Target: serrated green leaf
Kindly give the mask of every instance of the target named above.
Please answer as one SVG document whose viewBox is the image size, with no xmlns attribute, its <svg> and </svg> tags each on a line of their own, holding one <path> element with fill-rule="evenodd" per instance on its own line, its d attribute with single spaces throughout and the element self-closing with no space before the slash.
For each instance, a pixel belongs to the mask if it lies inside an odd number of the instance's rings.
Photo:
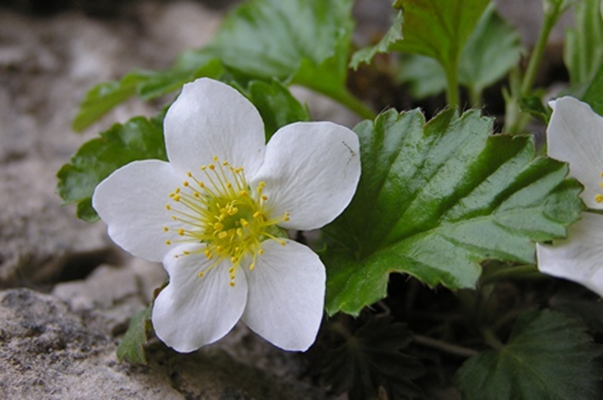
<svg viewBox="0 0 603 400">
<path fill-rule="evenodd" d="M 603 21 L 600 10 L 600 0 L 581 0 L 574 5 L 574 27 L 567 29 L 566 34 L 564 52 L 564 61 L 567 67 L 572 85 L 576 86 L 590 83 L 603 63 Z"/>
<path fill-rule="evenodd" d="M 392 110 L 379 116 L 375 121 L 365 121 L 355 128 L 361 143 L 362 176 L 355 196 L 347 210 L 333 223 L 324 229 L 337 242 L 322 255 L 328 274 L 326 307 L 329 314 L 341 311 L 356 315 L 364 307 L 385 297 L 389 272 L 407 273 L 431 286 L 442 284 L 453 289 L 473 286 L 480 274 L 480 261 L 494 259 L 534 263 L 534 242 L 565 236 L 565 227 L 577 219 L 584 206 L 578 197 L 581 187 L 575 180 L 565 180 L 568 169 L 565 164 L 546 158 L 534 158 L 534 145 L 531 137 L 490 136 L 493 122 L 474 109 L 460 116 L 455 110 L 447 110 L 426 124 L 423 115 L 417 110 L 399 114 Z"/>
<path fill-rule="evenodd" d="M 584 326 L 575 320 L 558 313 L 546 310 L 529 312 L 520 316 L 516 322 L 507 344 L 501 350 L 484 352 L 470 359 L 462 366 L 457 375 L 460 386 L 467 400 L 567 400 L 590 400 L 600 398 L 600 386 L 601 370 L 595 358 L 601 356 L 603 352 L 600 345 L 594 344 L 592 338 L 586 334 Z"/>
<path fill-rule="evenodd" d="M 70 161 L 61 168 L 57 174 L 59 181 L 56 190 L 65 203 L 78 203 L 77 210 L 78 217 L 88 221 L 94 221 L 99 218 L 91 205 L 91 197 L 96 186 L 105 178 L 118 168 L 135 160 L 148 159 L 156 159 L 167 160 L 163 135 L 163 113 L 159 116 L 151 119 L 140 117 L 133 118 L 123 125 L 116 124 L 108 130 L 100 134 L 101 138 L 95 138 L 83 144 Z"/>
<path fill-rule="evenodd" d="M 376 54 L 389 52 L 392 45 L 402 40 L 403 40 L 402 29 L 404 19 L 402 12 L 398 12 L 393 22 L 392 26 L 383 37 L 378 44 L 358 50 L 353 56 L 349 65 L 356 70 L 361 63 L 369 63 Z"/>
<path fill-rule="evenodd" d="M 280 127 L 298 121 L 308 121 L 310 118 L 308 111 L 298 100 L 293 97 L 287 88 L 278 81 L 275 80 L 270 83 L 259 81 L 254 81 L 250 83 L 248 91 L 250 100 L 254 103 L 261 115 L 265 125 L 267 141 Z"/>
<path fill-rule="evenodd" d="M 513 66 L 517 65 L 522 50 L 518 33 L 498 15 L 494 7 L 490 5 L 481 17 L 477 25 L 467 40 L 460 57 L 459 64 L 459 82 L 474 92 L 479 93 L 485 88 L 502 78 Z M 413 54 L 402 56 L 398 77 L 400 81 L 409 84 L 414 97 L 421 98 L 438 94 L 446 89 L 446 74 L 441 65 L 434 58 Z"/>
<path fill-rule="evenodd" d="M 147 363 L 144 346 L 148 341 L 148 333 L 151 329 L 151 315 L 152 309 L 151 306 L 135 314 L 130 321 L 128 329 L 119 344 L 117 350 L 117 357 L 120 362 L 126 361 L 133 365 L 143 365 Z"/>
<path fill-rule="evenodd" d="M 401 352 L 412 340 L 413 336 L 406 326 L 400 323 L 393 323 L 392 317 L 374 317 L 345 340 L 339 347 L 327 352 L 324 356 L 325 367 L 323 373 L 324 380 L 332 386 L 332 391 L 338 394 L 348 392 L 349 400 L 362 400 L 376 398 L 379 386 L 386 390 L 389 399 L 410 399 L 417 398 L 420 394 L 420 389 L 411 381 L 423 375 L 424 370 L 423 366 L 418 360 Z"/>
</svg>

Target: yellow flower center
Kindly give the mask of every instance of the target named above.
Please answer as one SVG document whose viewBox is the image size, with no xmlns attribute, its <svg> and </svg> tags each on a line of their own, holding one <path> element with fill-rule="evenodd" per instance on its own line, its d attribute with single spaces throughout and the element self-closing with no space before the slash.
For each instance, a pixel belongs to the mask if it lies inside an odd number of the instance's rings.
<svg viewBox="0 0 603 400">
<path fill-rule="evenodd" d="M 598 203 L 603 203 L 603 195 L 601 194 L 596 194 L 594 198 L 594 200 Z M 600 175 L 601 178 L 603 178 L 603 172 L 601 172 Z M 603 188 L 603 182 L 601 182 L 600 185 L 601 188 Z"/>
<path fill-rule="evenodd" d="M 249 263 L 249 269 L 253 270 L 259 255 L 263 254 L 262 242 L 267 239 L 272 239 L 285 246 L 285 240 L 276 236 L 278 232 L 277 224 L 289 220 L 289 212 L 278 218 L 270 218 L 266 206 L 267 197 L 263 192 L 266 183 L 260 182 L 254 191 L 249 187 L 242 167 L 234 167 L 227 161 L 220 161 L 218 157 L 214 157 L 214 163 L 201 166 L 197 177 L 191 172 L 187 173 L 187 179 L 169 195 L 171 202 L 166 205 L 166 209 L 173 212 L 172 219 L 180 223 L 176 228 L 163 227 L 164 232 L 177 232 L 182 239 L 176 241 L 166 240 L 166 245 L 171 245 L 176 242 L 204 243 L 206 246 L 197 251 L 213 262 L 198 273 L 199 277 L 203 277 L 207 272 L 225 260 L 229 261 L 231 265 L 229 269 L 230 285 L 234 287 L 236 273 L 242 262 Z M 176 257 L 190 255 L 186 251 Z"/>
</svg>

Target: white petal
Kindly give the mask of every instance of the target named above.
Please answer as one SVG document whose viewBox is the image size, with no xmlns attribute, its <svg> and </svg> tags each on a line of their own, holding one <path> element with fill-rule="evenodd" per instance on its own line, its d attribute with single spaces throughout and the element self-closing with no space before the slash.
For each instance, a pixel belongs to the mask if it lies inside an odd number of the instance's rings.
<svg viewBox="0 0 603 400">
<path fill-rule="evenodd" d="M 603 297 L 603 216 L 591 213 L 583 213 L 581 220 L 569 227 L 568 232 L 568 239 L 554 242 L 553 246 L 537 244 L 538 265 L 541 272 L 557 277 L 564 278 L 581 284 Z"/>
<path fill-rule="evenodd" d="M 243 167 L 248 175 L 254 175 L 262 162 L 265 146 L 265 135 L 263 122 L 258 112 L 251 103 L 233 88 L 220 82 L 205 78 L 201 78 L 184 86 L 180 95 L 167 112 L 164 123 L 167 154 L 171 164 L 179 171 L 197 171 L 201 165 L 210 164 L 216 155 L 223 161 L 228 161 L 237 167 Z"/>
<path fill-rule="evenodd" d="M 325 287 L 325 269 L 318 256 L 307 247 L 291 241 L 284 246 L 274 240 L 263 242 L 264 253 L 258 257 L 255 269 L 250 271 L 246 270 L 249 287 L 248 303 L 243 316 L 243 321 L 254 331 L 275 345 L 286 350 L 305 351 L 315 340 L 323 314 Z"/>
<path fill-rule="evenodd" d="M 589 105 L 571 97 L 563 97 L 550 104 L 554 109 L 547 131 L 548 149 L 548 155 L 553 158 L 570 163 L 570 174 L 577 179 L 586 187 L 581 196 L 587 206 L 594 209 L 603 209 L 603 203 L 597 203 L 594 199 L 597 194 L 603 194 L 603 189 L 600 185 L 603 181 L 601 174 L 603 170 L 603 118 L 594 112 Z"/>
<path fill-rule="evenodd" d="M 278 217 L 290 212 L 290 222 L 278 224 L 285 228 L 307 230 L 319 228 L 330 222 L 344 210 L 351 200 L 356 189 L 360 175 L 359 142 L 356 134 L 348 128 L 328 122 L 315 122 L 313 123 L 296 123 L 281 128 L 271 139 L 267 146 L 264 163 L 256 176 L 251 179 L 253 185 L 257 185 L 261 180 L 267 183 L 264 192 L 268 197 L 267 206 L 271 217 Z"/>
<path fill-rule="evenodd" d="M 93 195 L 92 204 L 102 220 L 108 225 L 108 232 L 113 241 L 125 250 L 138 257 L 157 262 L 161 261 L 170 248 L 165 244 L 166 240 L 172 239 L 176 236 L 173 232 L 166 233 L 162 228 L 166 226 L 172 227 L 174 223 L 171 219 L 171 214 L 164 208 L 169 201 L 169 193 L 181 184 L 181 180 L 169 164 L 158 160 L 145 160 L 130 163 L 114 172 L 97 186 Z"/>
<path fill-rule="evenodd" d="M 186 245 L 175 249 L 164 258 L 164 266 L 171 280 L 155 300 L 152 315 L 152 322 L 156 334 L 165 344 L 180 352 L 189 352 L 216 341 L 226 335 L 241 317 L 245 307 L 248 287 L 245 275 L 241 270 L 236 274 L 235 287 L 230 286 L 228 270 L 231 266 L 228 261 L 216 266 L 202 277 L 197 276 L 199 272 L 204 270 L 214 261 L 208 261 L 204 255 L 196 253 L 175 258 L 185 250 L 192 251 L 201 248 L 197 245 Z"/>
</svg>

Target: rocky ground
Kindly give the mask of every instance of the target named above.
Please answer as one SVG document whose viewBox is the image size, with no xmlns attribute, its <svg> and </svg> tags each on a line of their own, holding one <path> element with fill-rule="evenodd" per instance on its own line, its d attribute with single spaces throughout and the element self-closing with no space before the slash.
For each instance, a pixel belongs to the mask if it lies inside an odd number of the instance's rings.
<svg viewBox="0 0 603 400">
<path fill-rule="evenodd" d="M 219 24 L 223 11 L 205 6 L 198 2 L 130 2 L 116 15 L 90 12 L 84 7 L 40 11 L 35 8 L 39 2 L 20 2 L 8 1 L 12 9 L 0 8 L 0 362 L 0 399 L 320 399 L 329 397 L 308 375 L 307 367 L 298 355 L 279 351 L 241 326 L 217 344 L 192 355 L 175 354 L 156 341 L 149 346 L 149 365 L 136 368 L 116 361 L 116 346 L 131 316 L 148 304 L 153 289 L 161 284 L 165 277 L 161 266 L 133 259 L 113 246 L 102 223 L 88 224 L 76 219 L 72 207 L 60 205 L 60 199 L 54 192 L 56 171 L 83 142 L 114 122 L 122 122 L 134 115 L 152 115 L 160 105 L 130 101 L 81 135 L 71 133 L 70 122 L 83 95 L 95 83 L 117 78 L 134 67 L 158 69 L 167 67 L 181 50 L 206 44 Z M 333 120 L 351 126 L 358 121 L 353 115 L 328 101 L 298 87 L 294 92 L 308 102 L 315 118 Z M 388 18 L 375 9 L 375 0 L 358 4 L 357 12 L 363 19 L 363 37 L 373 34 Z M 533 40 L 534 33 L 528 27 L 524 33 L 527 43 Z M 387 10 L 388 0 L 382 0 L 381 9 Z M 505 11 L 512 17 L 512 7 Z"/>
</svg>

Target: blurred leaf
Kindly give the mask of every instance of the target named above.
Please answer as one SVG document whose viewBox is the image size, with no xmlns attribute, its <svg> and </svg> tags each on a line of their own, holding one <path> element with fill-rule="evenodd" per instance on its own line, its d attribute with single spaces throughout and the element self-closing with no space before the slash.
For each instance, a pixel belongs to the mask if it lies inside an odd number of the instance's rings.
<svg viewBox="0 0 603 400">
<path fill-rule="evenodd" d="M 107 131 L 100 133 L 100 138 L 96 138 L 84 143 L 71 159 L 70 163 L 66 164 L 58 171 L 57 176 L 59 180 L 56 191 L 66 203 L 78 203 L 77 212 L 78 217 L 88 221 L 96 221 L 98 217 L 91 204 L 91 198 L 94 190 L 99 183 L 117 169 L 135 160 L 150 159 L 166 160 L 163 132 L 163 114 L 149 120 L 142 117 L 136 117 L 123 124 L 115 124 Z"/>
<path fill-rule="evenodd" d="M 344 343 L 324 355 L 325 368 L 323 372 L 323 377 L 337 395 L 347 391 L 350 400 L 363 400 L 376 398 L 380 386 L 386 390 L 389 399 L 413 399 L 420 396 L 420 390 L 412 381 L 424 373 L 424 367 L 417 359 L 401 352 L 412 340 L 413 336 L 406 326 L 400 323 L 394 323 L 391 317 L 374 317 L 361 327 L 352 335 L 346 337 Z"/>
<path fill-rule="evenodd" d="M 602 371 L 599 364 L 595 359 L 603 354 L 601 346 L 594 343 L 591 337 L 585 333 L 584 326 L 577 321 L 559 313 L 546 310 L 528 312 L 520 316 L 517 320 L 507 344 L 502 349 L 486 351 L 466 361 L 458 372 L 457 379 L 466 400 L 549 400 L 554 399 L 591 400 L 600 398 L 600 380 Z"/>
<path fill-rule="evenodd" d="M 146 100 L 177 90 L 185 83 L 200 77 L 208 77 L 230 82 L 234 77 L 244 85 L 252 80 L 264 80 L 270 82 L 274 79 L 290 84 L 303 85 L 345 103 L 357 112 L 367 115 L 372 113 L 353 98 L 346 88 L 347 66 L 353 23 L 351 16 L 352 0 L 256 0 L 242 3 L 228 14 L 210 45 L 202 49 L 183 53 L 171 70 L 156 72 L 132 72 L 120 81 L 101 84 L 90 91 L 80 108 L 73 128 L 77 130 L 84 129 L 118 104 L 136 94 Z"/>
<path fill-rule="evenodd" d="M 459 70 L 459 82 L 463 85 L 478 93 L 487 87 L 493 84 L 507 74 L 512 68 L 518 64 L 522 50 L 519 34 L 514 28 L 500 17 L 492 3 L 483 14 L 468 39 L 461 54 Z"/>
<path fill-rule="evenodd" d="M 583 205 L 577 194 L 582 190 L 578 181 L 565 179 L 568 170 L 565 164 L 546 158 L 534 158 L 534 145 L 531 137 L 490 136 L 493 122 L 473 110 L 459 116 L 455 110 L 444 111 L 426 124 L 423 115 L 417 110 L 400 113 L 391 110 L 382 114 L 374 121 L 365 121 L 355 128 L 361 143 L 362 176 L 354 199 L 342 215 L 324 229 L 334 243 L 321 255 L 327 269 L 326 309 L 329 314 L 341 311 L 355 315 L 364 307 L 385 297 L 389 274 L 393 272 L 407 273 L 431 286 L 442 284 L 452 289 L 473 287 L 481 272 L 480 262 L 489 259 L 534 263 L 535 242 L 566 236 L 566 226 L 578 219 Z"/>
<path fill-rule="evenodd" d="M 308 111 L 297 99 L 295 99 L 291 94 L 287 88 L 278 81 L 275 80 L 270 83 L 259 81 L 253 81 L 249 86 L 249 98 L 258 109 L 264 121 L 267 140 L 281 127 L 294 122 L 311 120 Z"/>
<path fill-rule="evenodd" d="M 603 63 L 603 21 L 600 10 L 601 0 L 582 0 L 575 3 L 574 8 L 574 27 L 567 29 L 566 34 L 564 52 L 564 60 L 570 76 L 571 85 L 580 85 L 590 83 L 600 69 Z"/>
<path fill-rule="evenodd" d="M 459 62 L 459 82 L 478 94 L 485 88 L 491 85 L 506 75 L 513 66 L 517 65 L 522 49 L 517 31 L 500 17 L 493 6 L 489 6 L 486 10 L 468 39 L 463 49 Z M 446 74 L 441 65 L 434 59 L 426 56 L 416 55 L 403 55 L 398 76 L 401 82 L 405 82 L 410 85 L 412 96 L 418 98 L 423 98 L 441 93 L 446 89 Z"/>
<path fill-rule="evenodd" d="M 404 20 L 402 32 L 404 39 L 392 44 L 390 48 L 408 53 L 425 55 L 438 60 L 447 71 L 450 67 L 456 69 L 460 54 L 469 36 L 474 29 L 490 0 L 396 0 L 394 7 L 402 9 Z"/>
<path fill-rule="evenodd" d="M 582 100 L 590 105 L 595 112 L 603 116 L 603 62 L 589 85 L 586 87 L 586 91 L 583 95 Z"/>
<path fill-rule="evenodd" d="M 391 46 L 400 41 L 403 40 L 402 29 L 403 22 L 404 20 L 402 12 L 398 12 L 395 18 L 392 26 L 377 45 L 358 50 L 353 56 L 350 65 L 352 68 L 357 69 L 360 63 L 369 63 L 376 54 L 390 52 Z"/>
<path fill-rule="evenodd" d="M 126 361 L 133 365 L 143 365 L 147 363 L 144 346 L 148 341 L 148 333 L 152 330 L 151 321 L 151 315 L 152 309 L 150 305 L 149 307 L 135 314 L 130 321 L 128 329 L 119 344 L 117 350 L 117 357 L 120 362 Z"/>
</svg>

